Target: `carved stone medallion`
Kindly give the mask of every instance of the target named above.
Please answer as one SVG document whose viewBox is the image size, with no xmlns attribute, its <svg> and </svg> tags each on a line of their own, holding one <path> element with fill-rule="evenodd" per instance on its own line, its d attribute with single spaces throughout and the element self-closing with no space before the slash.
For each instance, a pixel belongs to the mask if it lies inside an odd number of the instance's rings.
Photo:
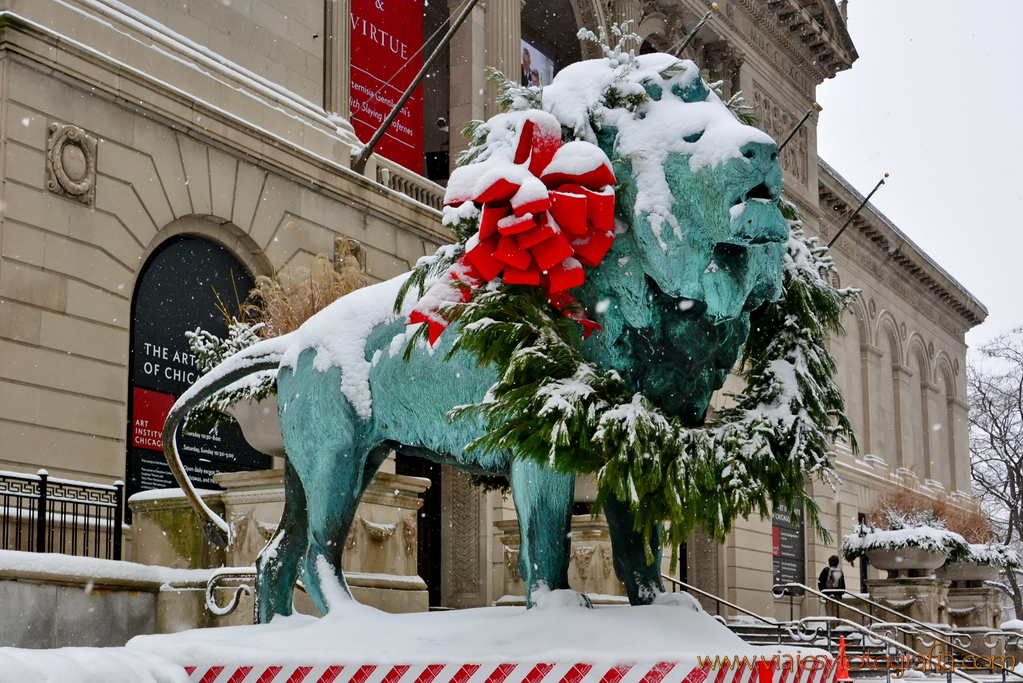
<svg viewBox="0 0 1023 683">
<path fill-rule="evenodd" d="M 46 188 L 52 193 L 70 198 L 89 206 L 93 204 L 95 193 L 97 140 L 86 134 L 84 130 L 75 126 L 50 123 L 46 162 L 47 178 Z"/>
</svg>

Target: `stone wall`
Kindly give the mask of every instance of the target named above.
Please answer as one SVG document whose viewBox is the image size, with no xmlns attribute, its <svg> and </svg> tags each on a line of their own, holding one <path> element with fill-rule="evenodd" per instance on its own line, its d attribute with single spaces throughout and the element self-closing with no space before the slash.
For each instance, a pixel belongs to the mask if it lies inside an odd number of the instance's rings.
<svg viewBox="0 0 1023 683">
<path fill-rule="evenodd" d="M 134 635 L 155 633 L 157 626 L 157 604 L 159 584 L 135 584 L 128 582 L 84 582 L 68 576 L 43 576 L 27 577 L 24 572 L 13 573 L 0 571 L 0 647 L 39 648 L 123 646 Z"/>
<path fill-rule="evenodd" d="M 173 33 L 152 31 L 148 42 L 136 40 L 147 26 L 109 8 L 77 14 L 56 2 L 16 3 L 29 22 L 7 13 L 2 20 L 6 51 L 0 61 L 3 221 L 0 225 L 0 468 L 28 472 L 45 465 L 53 475 L 104 482 L 124 478 L 125 434 L 131 300 L 140 266 L 166 240 L 181 233 L 201 236 L 226 248 L 256 276 L 332 249 L 335 236 L 343 234 L 361 242 L 372 280 L 391 278 L 447 240 L 436 210 L 351 172 L 347 166 L 354 137 L 327 120 L 323 110 L 272 88 L 274 84 L 171 44 Z M 65 129 L 88 141 L 67 152 L 88 157 L 81 169 L 63 168 L 65 154 L 49 154 Z M 78 180 L 68 184 L 77 195 L 51 179 L 66 169 Z M 104 51 L 77 49 L 75 41 L 91 42 Z M 59 35 L 72 39 L 57 48 Z"/>
</svg>

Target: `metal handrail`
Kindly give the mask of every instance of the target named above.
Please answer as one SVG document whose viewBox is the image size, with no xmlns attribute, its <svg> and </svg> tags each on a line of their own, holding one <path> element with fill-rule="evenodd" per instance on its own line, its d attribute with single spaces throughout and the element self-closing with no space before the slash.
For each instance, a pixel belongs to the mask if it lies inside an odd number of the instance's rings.
<svg viewBox="0 0 1023 683">
<path fill-rule="evenodd" d="M 662 579 L 666 580 L 674 584 L 682 587 L 688 592 L 695 592 L 716 602 L 716 613 L 720 618 L 720 606 L 723 604 L 737 611 L 741 612 L 777 629 L 778 633 L 778 639 L 779 645 L 782 641 L 782 629 L 792 622 L 780 622 L 768 619 L 752 611 L 739 606 L 715 595 L 667 575 L 662 573 Z"/>
<path fill-rule="evenodd" d="M 929 635 L 935 642 L 939 642 L 950 648 L 956 650 L 960 653 L 977 659 L 982 657 L 964 647 L 942 637 L 943 632 L 930 625 L 907 616 L 895 610 L 852 592 L 844 591 L 855 599 L 860 600 L 898 617 L 906 622 L 912 624 Z M 779 597 L 778 589 L 784 590 L 797 588 L 817 596 L 824 602 L 831 603 L 864 616 L 876 625 L 882 625 L 894 627 L 899 631 L 899 624 L 894 622 L 887 622 L 876 616 L 853 607 L 822 592 L 800 583 L 786 583 L 773 586 L 772 593 Z M 1011 669 L 1006 669 L 1003 662 L 999 667 L 1003 673 L 1010 673 L 1023 679 L 1023 674 Z M 991 669 L 995 669 L 994 658 L 986 658 L 993 663 Z"/>
<path fill-rule="evenodd" d="M 880 641 L 903 652 L 915 656 L 919 655 L 913 648 L 894 639 L 872 630 L 863 625 L 842 617 L 808 617 L 787 622 L 772 621 L 715 595 L 667 575 L 661 574 L 663 579 L 692 592 L 714 600 L 717 605 L 718 617 L 722 604 L 778 629 L 779 645 L 782 641 L 781 634 L 784 629 L 795 640 L 801 640 L 798 632 L 802 627 L 812 625 L 815 633 L 819 633 L 821 623 L 826 624 L 828 645 L 830 650 L 833 626 L 844 626 L 872 640 Z M 786 584 L 774 587 L 802 588 L 831 602 L 838 602 L 802 584 Z M 954 674 L 972 683 L 980 683 L 979 679 L 964 673 L 953 666 L 948 671 L 949 675 Z M 879 622 L 877 617 L 860 612 L 871 619 Z M 1002 666 L 1003 679 L 1007 670 Z M 974 653 L 968 653 L 975 657 Z"/>
<path fill-rule="evenodd" d="M 880 640 L 890 646 L 915 657 L 920 655 L 914 649 L 882 634 L 873 631 L 862 625 L 850 620 L 839 617 L 805 617 L 793 623 L 797 627 L 803 624 L 818 624 L 826 621 L 830 633 L 833 624 L 847 626 L 853 630 L 872 639 Z M 953 665 L 947 672 L 961 677 L 972 683 L 980 683 L 979 679 L 964 673 Z M 888 668 L 889 676 L 892 669 Z M 1003 666 L 1003 672 L 1006 671 Z"/>
</svg>

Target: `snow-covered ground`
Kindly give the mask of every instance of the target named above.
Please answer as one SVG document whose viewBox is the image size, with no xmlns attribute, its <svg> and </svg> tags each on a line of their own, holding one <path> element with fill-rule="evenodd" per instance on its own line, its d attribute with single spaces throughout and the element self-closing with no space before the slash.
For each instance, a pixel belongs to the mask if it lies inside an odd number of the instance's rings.
<svg viewBox="0 0 1023 683">
<path fill-rule="evenodd" d="M 301 615 L 277 618 L 267 625 L 194 630 L 173 634 L 134 637 L 124 648 L 65 648 L 57 650 L 32 650 L 0 648 L 0 681 L 44 683 L 183 683 L 189 680 L 183 667 L 236 667 L 299 666 L 472 663 L 476 664 L 557 662 L 566 664 L 585 663 L 598 666 L 632 662 L 677 662 L 679 669 L 689 670 L 697 666 L 697 656 L 796 655 L 795 648 L 756 648 L 745 643 L 715 619 L 687 602 L 687 594 L 678 594 L 678 604 L 639 607 L 609 606 L 587 609 L 569 604 L 554 592 L 542 608 L 498 607 L 427 613 L 392 615 L 348 600 L 322 619 Z M 818 653 L 802 648 L 801 657 Z"/>
</svg>

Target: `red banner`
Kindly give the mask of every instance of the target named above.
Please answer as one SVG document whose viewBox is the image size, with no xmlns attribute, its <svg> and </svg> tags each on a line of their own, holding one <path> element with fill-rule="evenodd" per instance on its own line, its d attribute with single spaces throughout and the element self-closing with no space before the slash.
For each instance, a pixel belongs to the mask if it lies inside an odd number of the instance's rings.
<svg viewBox="0 0 1023 683">
<path fill-rule="evenodd" d="M 133 391 L 133 412 L 132 445 L 136 447 L 153 450 L 162 451 L 162 432 L 166 418 L 177 397 L 172 395 L 136 387 Z"/>
<path fill-rule="evenodd" d="M 417 53 L 423 42 L 423 0 L 351 0 L 351 120 L 357 134 L 363 142 L 367 143 L 422 67 L 422 55 Z M 375 149 L 377 153 L 419 174 L 423 173 L 424 161 L 422 135 L 422 86 L 420 86 L 406 104 Z"/>
</svg>

